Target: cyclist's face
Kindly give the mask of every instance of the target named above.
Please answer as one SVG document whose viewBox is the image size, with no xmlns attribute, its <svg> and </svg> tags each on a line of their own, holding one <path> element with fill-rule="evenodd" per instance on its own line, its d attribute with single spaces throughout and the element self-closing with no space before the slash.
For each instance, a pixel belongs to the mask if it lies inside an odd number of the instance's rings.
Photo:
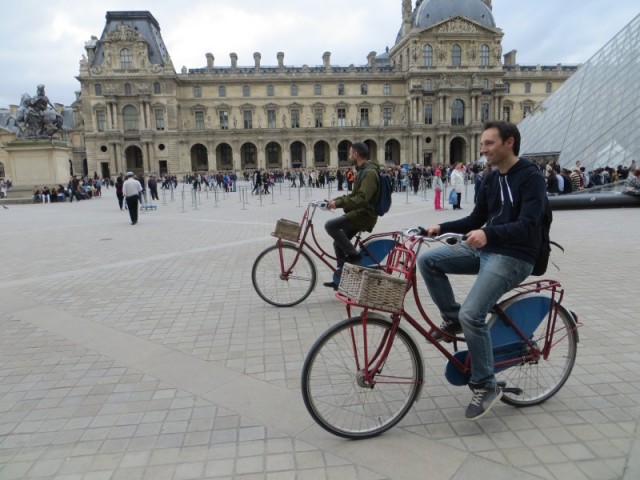
<svg viewBox="0 0 640 480">
<path fill-rule="evenodd" d="M 503 142 L 496 128 L 491 128 L 484 131 L 482 134 L 480 146 L 480 153 L 485 156 L 489 165 L 494 166 L 498 166 L 513 155 L 513 147 L 514 139 L 511 137 Z"/>
</svg>

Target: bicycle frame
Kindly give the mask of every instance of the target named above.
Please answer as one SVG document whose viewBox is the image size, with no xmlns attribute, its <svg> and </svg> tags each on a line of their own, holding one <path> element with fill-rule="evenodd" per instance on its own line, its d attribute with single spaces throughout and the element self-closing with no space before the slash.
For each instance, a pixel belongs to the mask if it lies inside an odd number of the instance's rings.
<svg viewBox="0 0 640 480">
<path fill-rule="evenodd" d="M 285 267 L 282 252 L 280 255 L 280 261 L 282 274 L 286 279 L 295 266 L 300 256 L 300 252 L 305 248 L 335 273 L 337 269 L 334 265 L 336 261 L 336 257 L 322 248 L 316 236 L 313 221 L 313 217 L 318 206 L 311 201 L 306 209 L 301 222 L 302 227 L 298 242 L 297 252 L 291 265 Z M 356 249 L 361 248 L 375 261 L 378 267 L 382 268 L 381 259 L 377 259 L 366 247 L 366 243 L 374 239 L 392 236 L 397 240 L 398 232 L 383 232 L 369 235 L 363 239 L 361 231 L 355 235 L 355 241 L 354 245 Z M 292 243 L 278 237 L 277 244 L 280 248 L 284 242 Z"/>
<path fill-rule="evenodd" d="M 381 381 L 378 376 L 383 367 L 396 335 L 402 317 L 419 332 L 425 339 L 439 350 L 454 366 L 458 371 L 466 375 L 470 373 L 470 358 L 467 354 L 463 362 L 454 355 L 457 351 L 457 341 L 464 342 L 464 338 L 455 337 L 453 354 L 432 336 L 435 331 L 443 333 L 430 318 L 423 306 L 418 294 L 416 270 L 415 266 L 418 253 L 424 238 L 416 236 L 407 238 L 396 246 L 389 255 L 385 272 L 406 277 L 405 299 L 408 292 L 413 289 L 413 298 L 424 323 L 410 315 L 403 306 L 399 313 L 360 305 L 339 292 L 335 296 L 346 304 L 347 314 L 351 318 L 351 307 L 364 308 L 361 314 L 363 333 L 365 339 L 364 358 L 356 361 L 357 370 L 362 373 L 364 385 L 373 385 L 377 382 L 386 383 Z M 534 361 L 540 358 L 547 359 L 553 346 L 569 335 L 571 331 L 554 340 L 555 327 L 564 292 L 559 282 L 547 279 L 542 279 L 537 281 L 521 284 L 513 290 L 513 294 L 503 300 L 493 308 L 493 312 L 497 313 L 500 319 L 513 329 L 517 337 L 528 349 L 528 354 L 495 363 L 495 369 L 506 368 L 522 362 Z M 501 306 L 525 295 L 550 291 L 550 307 L 546 317 L 545 340 L 543 350 L 539 349 L 536 341 L 525 334 Z M 366 340 L 367 318 L 370 312 L 380 311 L 391 314 L 392 327 L 370 358 Z M 354 355 L 357 359 L 358 349 L 352 333 Z M 573 332 L 582 325 L 574 315 L 575 325 Z M 407 382 L 398 381 L 393 383 L 404 383 L 411 382 L 410 378 Z M 425 328 L 425 321 L 429 328 Z"/>
</svg>

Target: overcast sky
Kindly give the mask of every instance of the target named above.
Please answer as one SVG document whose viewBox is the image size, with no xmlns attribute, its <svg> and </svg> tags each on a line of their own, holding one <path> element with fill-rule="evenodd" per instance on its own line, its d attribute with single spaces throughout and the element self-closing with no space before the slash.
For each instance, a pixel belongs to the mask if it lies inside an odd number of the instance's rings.
<svg viewBox="0 0 640 480">
<path fill-rule="evenodd" d="M 94 1 L 80 0 L 17 0 L 3 5 L 3 14 L 0 19 L 0 108 L 19 103 L 21 93 L 35 95 L 37 83 L 44 83 L 51 102 L 70 105 L 80 84 L 76 79 L 85 42 L 93 35 L 102 36 L 106 11 L 129 10 L 149 10 L 160 24 L 162 36 L 177 71 L 184 65 L 191 69 L 206 66 L 206 52 L 214 53 L 216 66 L 230 65 L 229 53 L 237 52 L 239 65 L 253 65 L 253 52 L 261 52 L 263 65 L 277 65 L 276 52 L 283 51 L 287 65 L 321 65 L 324 51 L 332 52 L 331 63 L 335 65 L 365 64 L 369 51 L 383 52 L 387 46 L 392 47 L 401 24 L 401 0 L 155 0 L 151 1 L 129 0 Z M 497 26 L 504 31 L 503 52 L 518 49 L 518 64 L 576 64 L 585 62 L 640 12 L 640 4 L 635 0 L 493 0 L 493 12 Z"/>
</svg>

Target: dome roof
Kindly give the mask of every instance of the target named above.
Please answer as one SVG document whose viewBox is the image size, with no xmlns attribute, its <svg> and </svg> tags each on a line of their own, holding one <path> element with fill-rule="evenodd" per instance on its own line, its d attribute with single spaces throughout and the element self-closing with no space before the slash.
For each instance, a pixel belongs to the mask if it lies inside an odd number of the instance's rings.
<svg viewBox="0 0 640 480">
<path fill-rule="evenodd" d="M 487 27 L 494 28 L 496 27 L 494 19 L 490 9 L 482 0 L 426 0 L 417 8 L 413 21 L 414 28 L 425 28 L 455 16 L 463 16 L 469 19 L 477 22 Z"/>
</svg>

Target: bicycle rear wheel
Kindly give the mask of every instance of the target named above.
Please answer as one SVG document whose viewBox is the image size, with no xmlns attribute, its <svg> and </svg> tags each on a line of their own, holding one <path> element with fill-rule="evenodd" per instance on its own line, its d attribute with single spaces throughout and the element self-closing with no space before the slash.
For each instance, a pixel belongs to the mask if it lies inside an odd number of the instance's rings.
<svg viewBox="0 0 640 480">
<path fill-rule="evenodd" d="M 307 253 L 303 251 L 299 251 L 297 246 L 282 243 L 281 247 L 277 244 L 266 249 L 256 258 L 252 268 L 252 283 L 257 293 L 265 302 L 278 307 L 287 307 L 295 305 L 306 299 L 315 287 L 317 275 L 315 265 Z"/>
<path fill-rule="evenodd" d="M 559 306 L 555 326 L 551 340 L 552 344 L 547 358 L 540 357 L 529 360 L 521 360 L 516 364 L 497 373 L 496 377 L 498 382 L 505 382 L 507 387 L 520 389 L 521 393 L 505 391 L 500 399 L 505 403 L 517 407 L 533 406 L 542 403 L 550 398 L 560 390 L 569 377 L 575 362 L 577 350 L 578 337 L 574 318 L 565 308 Z M 540 351 L 544 350 L 546 343 L 547 320 L 545 318 L 535 330 L 531 338 Z M 530 353 L 528 345 L 523 346 L 522 357 Z M 499 318 L 495 314 L 489 321 L 489 328 Z"/>
<path fill-rule="evenodd" d="M 324 429 L 335 435 L 352 439 L 362 439 L 379 435 L 394 426 L 404 417 L 418 397 L 423 384 L 423 366 L 421 354 L 413 339 L 403 330 L 398 327 L 388 355 L 382 367 L 375 375 L 371 383 L 367 385 L 363 374 L 365 338 L 362 320 L 359 316 L 345 320 L 330 328 L 315 342 L 308 354 L 302 370 L 302 394 L 307 409 L 315 421 Z M 366 339 L 370 364 L 378 359 L 377 353 L 387 340 L 392 326 L 390 321 L 368 315 L 366 331 Z"/>
</svg>

